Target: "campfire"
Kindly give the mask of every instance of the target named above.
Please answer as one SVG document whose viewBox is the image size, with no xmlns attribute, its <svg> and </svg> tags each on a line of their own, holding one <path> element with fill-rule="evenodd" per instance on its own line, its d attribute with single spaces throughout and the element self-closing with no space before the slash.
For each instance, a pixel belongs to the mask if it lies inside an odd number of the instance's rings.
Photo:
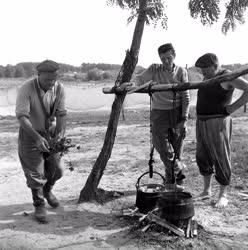
<svg viewBox="0 0 248 250">
<path fill-rule="evenodd" d="M 134 217 L 138 217 L 138 223 L 140 227 L 142 232 L 145 232 L 154 225 L 158 225 L 168 232 L 172 232 L 175 235 L 188 238 L 197 236 L 197 231 L 198 223 L 193 219 L 194 213 L 194 205 L 193 201 L 192 196 L 189 192 L 176 191 L 176 189 L 172 191 L 165 190 L 164 185 L 160 184 L 146 184 L 140 185 L 140 179 L 150 172 L 145 172 L 138 180 L 136 186 L 137 191 L 135 208 L 131 208 L 123 210 L 122 213 L 123 216 Z M 156 172 L 152 172 L 159 175 L 163 180 L 163 176 Z"/>
<path fill-rule="evenodd" d="M 154 224 L 163 228 L 166 232 L 175 234 L 176 235 L 182 237 L 191 238 L 196 237 L 198 233 L 197 234 L 198 223 L 191 217 L 186 219 L 170 220 L 163 218 L 160 213 L 158 208 L 148 212 L 147 214 L 140 213 L 138 208 L 137 207 L 133 209 L 125 209 L 121 212 L 123 212 L 123 216 L 132 217 L 137 217 L 138 219 L 138 223 L 141 228 L 141 232 L 145 232 L 154 225 Z"/>
</svg>

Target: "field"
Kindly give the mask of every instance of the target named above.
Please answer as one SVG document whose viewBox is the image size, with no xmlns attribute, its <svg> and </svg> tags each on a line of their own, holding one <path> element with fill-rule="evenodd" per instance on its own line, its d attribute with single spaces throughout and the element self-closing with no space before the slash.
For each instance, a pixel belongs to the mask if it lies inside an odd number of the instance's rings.
<svg viewBox="0 0 248 250">
<path fill-rule="evenodd" d="M 234 125 L 232 145 L 232 157 L 233 171 L 232 182 L 229 192 L 230 203 L 228 207 L 222 210 L 214 208 L 212 203 L 216 198 L 218 186 L 214 180 L 213 185 L 214 196 L 212 200 L 195 203 L 195 219 L 199 224 L 198 237 L 191 239 L 180 238 L 152 230 L 142 233 L 134 226 L 136 221 L 117 216 L 121 209 L 130 207 L 135 204 L 135 184 L 139 176 L 148 170 L 149 150 L 149 111 L 145 109 L 125 110 L 126 121 L 120 120 L 117 135 L 113 151 L 100 184 L 101 189 L 123 191 L 124 195 L 102 205 L 95 203 L 87 203 L 77 204 L 79 194 L 101 149 L 106 130 L 109 115 L 109 111 L 69 113 L 67 135 L 77 144 L 81 145 L 81 150 L 73 150 L 63 158 L 65 169 L 64 177 L 58 181 L 54 189 L 55 194 L 61 200 L 61 207 L 57 209 L 48 208 L 49 224 L 39 224 L 34 221 L 30 190 L 26 187 L 23 173 L 17 155 L 17 139 L 18 125 L 14 117 L 2 117 L 0 123 L 0 249 L 113 249 L 236 249 L 248 249 L 248 205 L 246 197 L 239 195 L 240 192 L 248 190 L 247 180 L 248 176 L 247 162 L 248 156 L 247 148 L 248 132 L 248 117 L 241 112 L 234 115 Z M 195 125 L 194 114 L 192 110 L 188 126 L 188 131 L 185 143 L 183 160 L 187 166 L 185 189 L 195 195 L 201 191 L 202 180 L 199 175 L 195 160 Z M 163 167 L 157 154 L 155 154 L 155 170 L 163 173 Z M 74 171 L 69 170 L 69 160 L 73 165 Z"/>
</svg>

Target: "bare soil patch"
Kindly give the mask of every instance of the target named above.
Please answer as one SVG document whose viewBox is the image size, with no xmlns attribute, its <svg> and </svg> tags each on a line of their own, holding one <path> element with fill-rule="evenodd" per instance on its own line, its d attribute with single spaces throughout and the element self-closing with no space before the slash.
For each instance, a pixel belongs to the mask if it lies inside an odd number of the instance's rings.
<svg viewBox="0 0 248 250">
<path fill-rule="evenodd" d="M 248 199 L 238 193 L 248 190 L 247 180 L 248 176 L 248 154 L 247 150 L 248 132 L 248 117 L 235 114 L 232 147 L 232 158 L 233 170 L 232 183 L 230 187 L 230 205 L 225 209 L 221 210 L 213 207 L 212 202 L 216 197 L 218 189 L 217 183 L 213 182 L 213 191 L 215 195 L 212 200 L 195 203 L 195 218 L 200 225 L 198 238 L 189 239 L 181 238 L 152 230 L 142 233 L 135 227 L 135 221 L 116 216 L 116 211 L 133 206 L 135 202 L 135 184 L 139 176 L 148 170 L 149 150 L 149 110 L 130 110 L 126 113 L 126 121 L 120 120 L 114 148 L 99 187 L 108 190 L 124 191 L 124 195 L 102 205 L 95 203 L 76 204 L 79 194 L 101 149 L 107 126 L 109 112 L 81 113 L 69 113 L 67 137 L 71 137 L 74 143 L 81 145 L 81 150 L 72 150 L 69 154 L 64 156 L 65 174 L 63 178 L 57 182 L 54 191 L 61 202 L 61 207 L 57 209 L 48 208 L 48 215 L 49 223 L 44 225 L 36 223 L 33 218 L 33 210 L 30 190 L 26 187 L 25 180 L 17 155 L 17 145 L 18 125 L 14 117 L 2 117 L 0 121 L 0 249 L 166 249 L 248 249 Z M 185 183 L 186 189 L 194 195 L 198 194 L 202 187 L 202 179 L 199 174 L 195 159 L 195 120 L 190 118 L 188 131 L 184 149 L 184 161 L 187 166 L 187 178 Z M 156 153 L 154 170 L 163 173 L 163 168 L 159 157 Z M 67 162 L 71 161 L 74 167 L 74 171 L 70 172 Z"/>
</svg>

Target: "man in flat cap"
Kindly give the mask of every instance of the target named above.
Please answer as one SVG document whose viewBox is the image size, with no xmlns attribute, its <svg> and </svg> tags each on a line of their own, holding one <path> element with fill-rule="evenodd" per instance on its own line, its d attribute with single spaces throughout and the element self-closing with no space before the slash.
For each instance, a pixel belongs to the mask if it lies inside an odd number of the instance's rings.
<svg viewBox="0 0 248 250">
<path fill-rule="evenodd" d="M 46 222 L 46 211 L 44 197 L 49 205 L 55 208 L 59 206 L 59 202 L 51 191 L 53 186 L 58 179 L 62 177 L 62 169 L 60 163 L 60 156 L 57 154 L 49 154 L 50 145 L 62 137 L 65 130 L 66 111 L 65 106 L 65 95 L 63 85 L 57 82 L 57 72 L 60 66 L 55 62 L 50 60 L 46 60 L 37 65 L 38 76 L 33 79 L 27 81 L 19 89 L 16 102 L 16 116 L 20 125 L 18 143 L 18 152 L 20 160 L 26 179 L 27 186 L 31 189 L 32 193 L 33 203 L 35 209 L 34 214 L 37 221 L 42 222 Z"/>
<path fill-rule="evenodd" d="M 151 121 L 152 141 L 155 148 L 158 152 L 163 163 L 164 163 L 165 169 L 166 189 L 172 189 L 183 190 L 182 182 L 185 177 L 181 170 L 185 167 L 180 161 L 182 150 L 182 142 L 186 127 L 186 122 L 188 118 L 189 108 L 189 90 L 174 94 L 172 91 L 162 92 L 158 92 L 152 93 L 151 116 Z M 175 49 L 171 43 L 162 44 L 158 49 L 158 54 L 162 63 L 163 64 L 152 64 L 145 70 L 134 78 L 135 84 L 139 86 L 144 84 L 150 81 L 154 84 L 178 84 L 188 82 L 188 76 L 187 71 L 183 68 L 174 64 L 174 62 L 176 55 Z M 179 158 L 174 162 L 175 151 L 178 151 Z M 173 167 L 175 171 L 173 175 Z M 174 184 L 175 180 L 177 185 Z"/>
<path fill-rule="evenodd" d="M 248 100 L 248 82 L 244 79 L 240 77 L 232 81 L 224 82 L 205 87 L 198 90 L 196 109 L 197 114 L 196 129 L 196 137 L 197 143 L 196 158 L 200 173 L 203 176 L 204 184 L 203 192 L 195 199 L 206 199 L 211 197 L 211 178 L 214 173 L 215 177 L 220 186 L 218 199 L 215 205 L 218 208 L 223 208 L 228 204 L 227 193 L 227 188 L 230 183 L 231 174 L 230 145 L 232 129 L 232 120 L 230 114 L 245 104 Z M 220 67 L 217 56 L 212 53 L 207 53 L 202 56 L 196 61 L 195 66 L 200 68 L 205 80 L 221 75 L 228 71 Z M 235 88 L 243 91 L 242 95 L 234 102 L 232 103 L 233 92 Z"/>
</svg>

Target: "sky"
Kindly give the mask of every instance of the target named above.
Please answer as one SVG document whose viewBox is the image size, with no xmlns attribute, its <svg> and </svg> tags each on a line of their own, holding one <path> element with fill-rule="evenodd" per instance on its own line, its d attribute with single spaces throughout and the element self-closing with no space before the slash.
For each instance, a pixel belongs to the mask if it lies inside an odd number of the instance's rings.
<svg viewBox="0 0 248 250">
<path fill-rule="evenodd" d="M 127 19 L 130 13 L 116 6 L 112 7 L 107 6 L 106 0 L 1 0 L 0 16 L 1 30 L 0 46 L 1 50 L 0 57 L 0 64 L 4 66 L 8 64 L 14 65 L 20 62 L 37 62 L 47 59 L 51 59 L 58 62 L 78 66 L 82 63 L 101 63 L 122 64 L 125 57 L 125 51 L 130 48 L 135 22 L 127 25 Z M 168 18 L 168 30 L 159 27 L 145 26 L 139 56 L 138 64 L 146 68 L 152 63 L 159 63 L 157 49 L 162 43 L 172 42 L 176 51 L 176 64 L 183 66 L 192 66 L 199 56 L 208 52 L 216 53 L 220 60 L 221 64 L 248 63 L 247 45 L 248 41 L 248 19 L 244 25 L 238 26 L 235 32 L 230 31 L 226 36 L 221 31 L 221 26 L 223 19 L 223 13 L 219 22 L 210 27 L 201 25 L 200 20 L 191 19 L 187 5 L 189 0 L 166 0 L 166 11 Z"/>
</svg>

